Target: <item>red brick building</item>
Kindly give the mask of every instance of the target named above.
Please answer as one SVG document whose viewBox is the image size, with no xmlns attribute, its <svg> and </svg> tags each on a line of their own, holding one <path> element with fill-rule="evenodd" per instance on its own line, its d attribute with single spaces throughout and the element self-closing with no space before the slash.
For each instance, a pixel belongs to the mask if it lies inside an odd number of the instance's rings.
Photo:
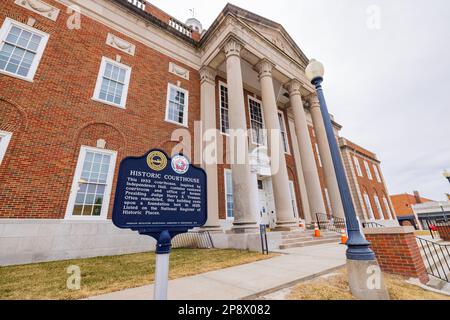
<svg viewBox="0 0 450 320">
<path fill-rule="evenodd" d="M 5 264 L 142 251 L 148 249 L 149 242 L 129 232 L 115 230 L 110 221 L 118 164 L 126 156 L 141 156 L 153 148 L 161 148 L 171 155 L 179 145 L 195 164 L 203 166 L 208 174 L 209 213 L 208 228 L 251 229 L 270 218 L 279 226 L 298 226 L 299 220 L 314 221 L 316 212 L 343 215 L 330 172 L 330 166 L 324 142 L 311 111 L 316 107 L 314 89 L 305 78 L 304 72 L 308 59 L 280 24 L 228 4 L 209 29 L 205 31 L 197 20 L 191 19 L 184 24 L 150 4 L 135 0 L 93 1 L 71 0 L 45 0 L 23 1 L 3 1 L 0 11 L 0 237 L 0 263 Z M 259 139 L 259 132 L 265 129 L 278 130 L 282 141 L 281 170 L 275 174 L 267 173 L 266 163 L 256 163 L 255 168 L 232 166 L 226 160 L 229 129 L 251 129 L 246 147 L 249 152 L 267 144 Z M 372 206 L 376 207 L 373 196 L 377 193 L 382 204 L 387 193 L 382 182 L 373 181 L 381 173 L 375 156 L 352 144 L 352 153 L 376 166 L 378 173 L 372 171 L 372 180 L 359 179 L 361 194 L 367 189 Z M 199 156 L 205 139 L 201 134 L 209 129 L 218 129 L 219 162 L 214 165 L 205 164 Z M 336 138 L 342 126 L 335 123 Z M 384 210 L 383 217 L 388 220 L 390 211 Z M 381 218 L 381 213 L 375 210 L 374 217 Z M 243 192 L 233 192 L 237 187 Z"/>
</svg>

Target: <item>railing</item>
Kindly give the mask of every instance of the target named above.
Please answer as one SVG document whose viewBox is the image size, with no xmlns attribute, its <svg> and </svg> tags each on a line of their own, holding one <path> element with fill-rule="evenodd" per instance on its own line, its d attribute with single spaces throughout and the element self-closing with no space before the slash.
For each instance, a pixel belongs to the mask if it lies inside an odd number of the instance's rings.
<svg viewBox="0 0 450 320">
<path fill-rule="evenodd" d="M 203 232 L 190 232 L 178 235 L 172 241 L 172 248 L 180 248 L 201 249 L 210 249 L 215 248 L 210 234 L 207 230 Z"/>
<path fill-rule="evenodd" d="M 444 281 L 449 282 L 450 274 L 450 252 L 449 245 L 444 245 L 431 241 L 418 237 L 417 238 L 420 245 L 421 249 L 422 256 L 424 257 L 424 261 L 426 265 L 427 273 L 432 276 Z"/>
<path fill-rule="evenodd" d="M 331 216 L 326 215 L 328 214 L 318 213 L 316 215 L 318 226 L 320 230 L 326 230 L 333 231 L 339 233 L 340 233 L 342 229 L 346 229 L 346 226 L 345 219 L 337 217 Z"/>
<path fill-rule="evenodd" d="M 129 3 L 132 4 L 140 9 L 145 11 L 145 3 L 144 1 L 134 0 L 128 0 Z"/>
<path fill-rule="evenodd" d="M 438 225 L 444 224 L 447 223 L 446 219 L 441 219 L 425 218 L 421 218 L 420 221 L 423 227 L 429 231 L 433 239 L 441 238 L 440 237 L 438 230 Z"/>
<path fill-rule="evenodd" d="M 363 228 L 385 228 L 385 226 L 379 223 L 375 222 L 363 222 L 362 224 Z"/>
<path fill-rule="evenodd" d="M 263 224 L 261 224 L 260 227 L 260 237 L 261 243 L 262 253 L 268 255 L 269 253 L 268 243 L 267 234 L 267 226 Z"/>
<path fill-rule="evenodd" d="M 183 23 L 173 18 L 170 18 L 169 22 L 169 26 L 175 29 L 181 33 L 189 37 L 192 37 L 192 29 Z"/>
</svg>

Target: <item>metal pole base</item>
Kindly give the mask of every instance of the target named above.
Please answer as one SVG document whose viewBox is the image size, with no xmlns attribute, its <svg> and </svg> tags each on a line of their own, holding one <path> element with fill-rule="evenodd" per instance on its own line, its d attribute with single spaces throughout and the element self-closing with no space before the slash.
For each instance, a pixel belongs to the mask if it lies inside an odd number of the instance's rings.
<svg viewBox="0 0 450 320">
<path fill-rule="evenodd" d="M 154 300 L 167 300 L 168 285 L 169 269 L 169 260 L 170 254 L 156 254 L 156 263 L 154 291 Z"/>
<path fill-rule="evenodd" d="M 379 266 L 376 260 L 369 261 L 359 260 L 347 260 L 347 268 L 349 285 L 352 295 L 359 300 L 391 300 L 385 284 L 383 275 Z"/>
</svg>

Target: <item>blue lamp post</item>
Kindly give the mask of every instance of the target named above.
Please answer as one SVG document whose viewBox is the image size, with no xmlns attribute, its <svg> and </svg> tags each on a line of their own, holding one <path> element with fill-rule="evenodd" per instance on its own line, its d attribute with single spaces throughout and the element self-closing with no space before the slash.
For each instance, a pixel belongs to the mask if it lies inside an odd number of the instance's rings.
<svg viewBox="0 0 450 320">
<path fill-rule="evenodd" d="M 326 131 L 331 153 L 338 184 L 340 192 L 346 220 L 348 234 L 347 251 L 346 255 L 349 260 L 356 260 L 360 261 L 369 260 L 376 260 L 374 252 L 370 249 L 370 243 L 364 237 L 361 232 L 359 223 L 357 219 L 355 209 L 352 201 L 349 187 L 340 154 L 338 145 L 334 133 L 330 117 L 323 92 L 322 86 L 324 71 L 324 66 L 316 60 L 312 59 L 306 69 L 306 75 L 313 85 L 315 86 Z"/>
</svg>

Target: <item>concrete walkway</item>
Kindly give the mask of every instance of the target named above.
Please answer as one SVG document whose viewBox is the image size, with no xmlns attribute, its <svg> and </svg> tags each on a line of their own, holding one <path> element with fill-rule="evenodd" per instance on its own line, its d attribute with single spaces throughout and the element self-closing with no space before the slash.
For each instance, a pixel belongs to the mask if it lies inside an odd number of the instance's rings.
<svg viewBox="0 0 450 320">
<path fill-rule="evenodd" d="M 345 254 L 346 246 L 335 244 L 327 244 L 318 246 L 280 250 L 281 255 L 275 258 L 197 275 L 170 281 L 168 296 L 169 300 L 228 300 L 249 299 L 264 294 L 276 291 L 327 272 L 344 265 L 346 261 Z M 89 298 L 89 300 L 153 300 L 153 284 L 143 287 L 135 288 Z"/>
</svg>

